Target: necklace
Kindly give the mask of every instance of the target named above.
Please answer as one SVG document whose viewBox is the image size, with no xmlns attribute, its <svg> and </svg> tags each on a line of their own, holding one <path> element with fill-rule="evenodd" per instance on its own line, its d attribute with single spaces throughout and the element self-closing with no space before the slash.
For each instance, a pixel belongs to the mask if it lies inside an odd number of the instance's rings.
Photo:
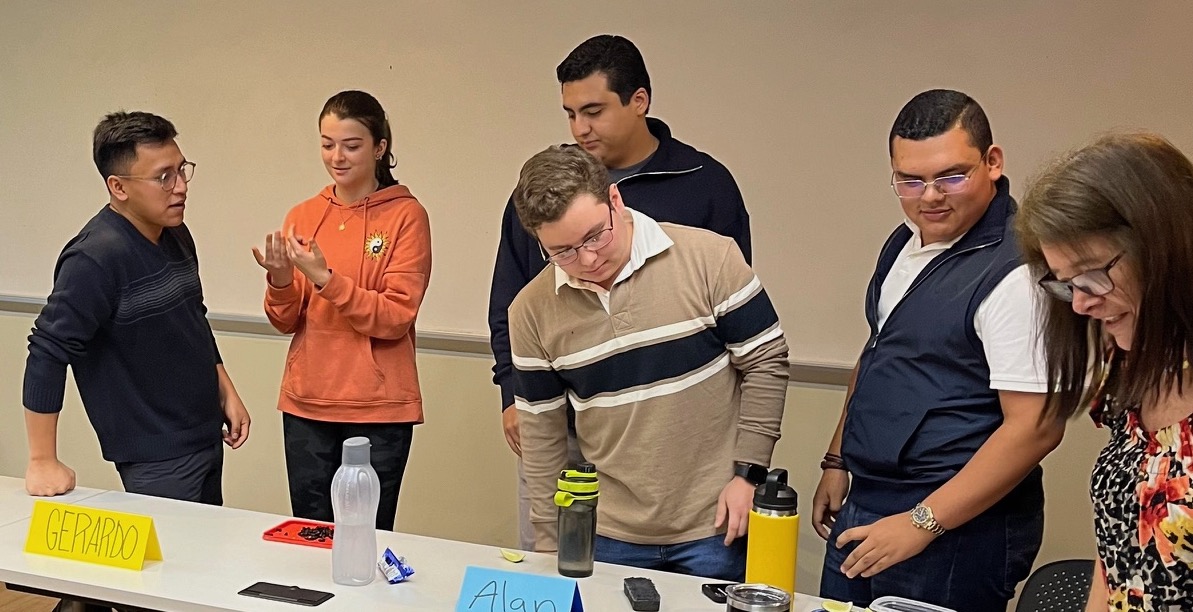
<svg viewBox="0 0 1193 612">
<path fill-rule="evenodd" d="M 338 227 L 338 231 L 344 231 L 346 226 L 346 222 L 347 218 L 351 216 L 351 212 L 349 209 L 349 213 L 347 217 L 343 214 L 346 207 L 339 206 L 337 207 L 341 222 Z"/>
<path fill-rule="evenodd" d="M 338 227 L 338 231 L 344 231 L 346 226 L 346 220 L 352 216 L 352 209 L 342 205 L 337 206 L 341 222 Z M 374 179 L 374 184 L 373 189 L 368 193 L 372 193 L 376 191 L 380 188 L 379 182 Z M 343 215 L 346 209 L 348 212 L 347 216 Z"/>
</svg>

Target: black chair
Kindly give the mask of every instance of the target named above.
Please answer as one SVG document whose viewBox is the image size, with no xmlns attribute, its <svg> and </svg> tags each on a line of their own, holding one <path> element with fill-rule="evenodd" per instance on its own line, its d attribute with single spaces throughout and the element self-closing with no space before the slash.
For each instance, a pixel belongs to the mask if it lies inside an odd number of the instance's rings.
<svg viewBox="0 0 1193 612">
<path fill-rule="evenodd" d="M 1051 562 L 1036 569 L 1029 577 L 1024 586 L 1016 608 L 1016 612 L 1080 612 L 1084 610 L 1088 600 L 1091 581 L 1095 565 L 1094 561 L 1074 559 Z"/>
</svg>

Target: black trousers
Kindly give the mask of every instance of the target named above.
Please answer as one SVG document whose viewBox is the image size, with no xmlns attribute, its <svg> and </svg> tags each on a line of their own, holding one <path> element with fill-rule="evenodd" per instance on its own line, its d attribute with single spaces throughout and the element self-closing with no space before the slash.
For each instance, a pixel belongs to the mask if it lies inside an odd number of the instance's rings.
<svg viewBox="0 0 1193 612">
<path fill-rule="evenodd" d="M 123 485 L 127 492 L 213 505 L 223 505 L 222 491 L 223 443 L 217 439 L 209 448 L 176 458 L 159 461 L 124 463 L 115 463 Z"/>
<path fill-rule="evenodd" d="M 367 437 L 371 443 L 371 463 L 379 478 L 381 491 L 376 523 L 378 529 L 393 530 L 400 487 L 409 455 L 413 429 L 412 423 L 347 423 L 316 421 L 283 413 L 283 430 L 290 499 L 294 516 L 305 519 L 332 522 L 334 518 L 330 495 L 332 479 L 342 460 L 342 445 L 345 439 L 357 436 Z"/>
</svg>

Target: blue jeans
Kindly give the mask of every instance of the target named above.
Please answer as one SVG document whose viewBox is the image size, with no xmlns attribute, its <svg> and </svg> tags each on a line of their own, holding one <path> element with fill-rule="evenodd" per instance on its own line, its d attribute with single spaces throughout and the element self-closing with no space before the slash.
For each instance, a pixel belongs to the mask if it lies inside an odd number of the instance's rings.
<svg viewBox="0 0 1193 612">
<path fill-rule="evenodd" d="M 666 545 L 644 545 L 634 544 L 598 535 L 595 546 L 595 561 L 671 572 L 735 582 L 744 581 L 746 561 L 746 538 L 736 538 L 730 546 L 724 545 L 724 534 L 689 542 Z"/>
<path fill-rule="evenodd" d="M 905 597 L 950 608 L 959 612 L 1005 612 L 1019 582 L 1028 576 L 1042 542 L 1043 530 L 1043 511 L 979 516 L 967 523 L 936 538 L 921 553 L 869 578 L 847 578 L 839 568 L 858 542 L 851 542 L 841 549 L 836 548 L 835 541 L 842 531 L 855 526 L 871 524 L 884 517 L 847 501 L 838 515 L 827 544 L 820 591 L 820 596 L 865 606 L 878 597 L 890 595 Z"/>
</svg>

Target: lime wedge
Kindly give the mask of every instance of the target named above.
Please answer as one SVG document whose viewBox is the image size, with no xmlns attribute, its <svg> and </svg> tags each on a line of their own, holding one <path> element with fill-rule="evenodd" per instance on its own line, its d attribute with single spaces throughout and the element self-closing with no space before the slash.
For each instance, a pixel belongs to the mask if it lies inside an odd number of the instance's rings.
<svg viewBox="0 0 1193 612">
<path fill-rule="evenodd" d="M 525 553 L 504 548 L 499 548 L 500 552 L 503 558 L 509 562 L 516 563 L 523 561 L 525 557 Z"/>
<path fill-rule="evenodd" d="M 826 612 L 850 612 L 853 610 L 853 606 L 851 602 L 841 602 L 833 600 L 824 600 L 821 605 Z"/>
</svg>

